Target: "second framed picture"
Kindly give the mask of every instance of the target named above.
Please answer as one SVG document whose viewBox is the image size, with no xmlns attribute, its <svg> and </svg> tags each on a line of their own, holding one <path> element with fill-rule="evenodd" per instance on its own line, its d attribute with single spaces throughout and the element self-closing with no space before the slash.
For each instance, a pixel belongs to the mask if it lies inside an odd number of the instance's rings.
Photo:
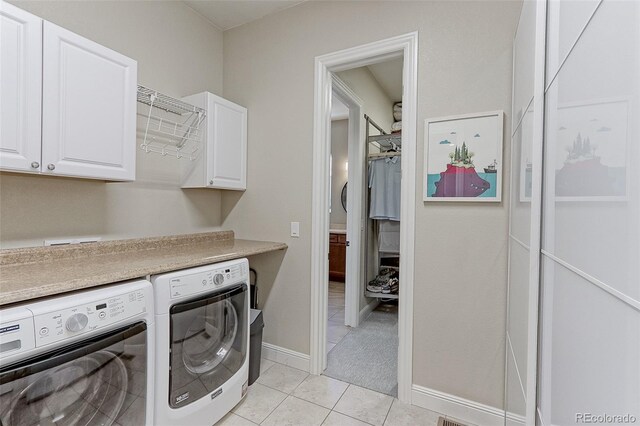
<svg viewBox="0 0 640 426">
<path fill-rule="evenodd" d="M 502 172 L 503 127 L 504 115 L 503 110 L 431 119 L 425 121 L 425 155 L 424 159 L 425 183 L 423 195 L 425 201 L 501 202 Z"/>
</svg>

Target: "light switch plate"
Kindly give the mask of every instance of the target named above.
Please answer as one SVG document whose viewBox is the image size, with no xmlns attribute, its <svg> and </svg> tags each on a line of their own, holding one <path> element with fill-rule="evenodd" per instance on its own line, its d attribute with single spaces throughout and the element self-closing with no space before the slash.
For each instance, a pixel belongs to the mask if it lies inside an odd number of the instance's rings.
<svg viewBox="0 0 640 426">
<path fill-rule="evenodd" d="M 291 231 L 290 233 L 291 237 L 295 237 L 296 238 L 300 236 L 300 223 L 298 222 L 291 222 Z"/>
</svg>

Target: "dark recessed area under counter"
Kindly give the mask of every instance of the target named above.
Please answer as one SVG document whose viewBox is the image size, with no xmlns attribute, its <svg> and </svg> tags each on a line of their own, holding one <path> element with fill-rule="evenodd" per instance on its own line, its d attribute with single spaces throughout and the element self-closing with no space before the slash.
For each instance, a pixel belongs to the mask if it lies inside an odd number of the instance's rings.
<svg viewBox="0 0 640 426">
<path fill-rule="evenodd" d="M 232 231 L 214 232 L 172 236 L 110 241 L 54 247 L 40 247 L 0 250 L 0 306 L 98 286 L 136 278 L 265 253 L 287 249 L 286 243 L 236 239 Z"/>
</svg>

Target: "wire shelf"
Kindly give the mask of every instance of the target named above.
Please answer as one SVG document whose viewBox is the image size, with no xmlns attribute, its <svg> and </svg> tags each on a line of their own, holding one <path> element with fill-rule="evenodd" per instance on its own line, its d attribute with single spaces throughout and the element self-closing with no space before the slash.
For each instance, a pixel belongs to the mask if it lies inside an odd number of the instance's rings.
<svg viewBox="0 0 640 426">
<path fill-rule="evenodd" d="M 140 146 L 142 151 L 174 156 L 178 158 L 185 158 L 192 161 L 198 158 L 200 152 L 203 135 L 203 125 L 206 114 L 205 110 L 143 86 L 139 84 L 137 95 L 138 102 L 147 106 L 138 112 L 145 119 L 144 126 L 143 141 Z"/>
<path fill-rule="evenodd" d="M 386 147 L 394 145 L 401 146 L 401 133 L 393 133 L 395 134 L 377 135 L 373 135 L 368 137 L 369 143 L 376 143 L 382 146 Z"/>
</svg>

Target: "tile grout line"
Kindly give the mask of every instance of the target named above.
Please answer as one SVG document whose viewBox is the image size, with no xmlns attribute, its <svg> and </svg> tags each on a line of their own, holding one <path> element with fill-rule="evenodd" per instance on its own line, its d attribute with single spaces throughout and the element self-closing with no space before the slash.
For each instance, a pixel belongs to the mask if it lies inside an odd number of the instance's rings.
<svg viewBox="0 0 640 426">
<path fill-rule="evenodd" d="M 309 403 L 321 408 L 329 410 L 327 416 L 323 419 L 323 423 L 331 412 L 335 412 L 339 414 L 367 424 L 373 426 L 372 424 L 365 421 L 341 412 L 334 410 L 335 407 L 345 394 L 349 387 L 354 386 L 358 387 L 358 386 L 326 376 L 327 378 L 345 383 L 348 385 L 342 393 L 331 409 L 311 401 L 293 395 L 296 389 L 312 375 L 308 374 L 303 381 L 294 388 L 290 394 L 262 383 L 259 384 L 273 390 L 277 391 L 286 395 L 286 397 L 271 411 L 267 415 L 259 424 L 263 424 L 269 416 L 271 416 L 279 406 L 283 404 L 286 399 L 290 396 L 293 398 Z M 391 408 L 390 406 L 385 416 L 385 422 L 387 418 Z M 393 397 L 391 406 L 395 400 Z M 241 417 L 239 414 L 233 413 Z M 244 418 L 250 421 L 252 420 Z"/>
<path fill-rule="evenodd" d="M 282 390 L 274 388 L 263 383 L 256 382 L 267 388 L 281 393 L 285 395 L 285 398 L 273 408 L 259 424 L 262 424 L 287 400 L 289 396 L 302 402 L 306 402 L 323 409 L 328 410 L 328 412 L 323 419 L 321 424 L 324 424 L 332 412 L 372 426 L 376 426 L 375 425 L 348 414 L 343 413 L 335 409 L 337 405 L 351 386 L 358 387 L 361 387 L 356 385 L 326 376 L 322 374 L 319 376 L 323 376 L 330 380 L 335 380 L 347 384 L 347 386 L 342 392 L 335 403 L 329 408 L 297 396 L 293 394 L 295 391 L 313 375 L 307 373 L 306 377 L 290 392 L 283 392 Z M 386 413 L 382 425 L 384 426 L 389 419 L 390 412 L 394 403 L 399 402 L 395 397 L 371 390 L 366 388 L 361 388 L 363 389 L 389 396 L 393 399 Z M 454 419 L 456 418 L 445 414 L 431 410 L 434 414 L 450 419 Z M 230 412 L 254 424 L 253 421 L 232 411 Z M 274 363 L 269 369 L 280 362 L 271 361 Z M 282 364 L 281 365 L 297 370 L 293 367 Z"/>
<path fill-rule="evenodd" d="M 346 392 L 347 390 L 351 385 L 349 383 L 341 381 L 337 379 L 330 378 L 329 376 L 324 376 L 332 380 L 336 380 L 341 382 L 343 383 L 347 383 L 347 386 L 340 395 L 339 397 L 333 405 L 331 409 L 331 411 L 334 411 L 334 409 L 338 403 L 342 398 Z"/>
<path fill-rule="evenodd" d="M 285 398 L 275 407 L 270 411 L 267 415 L 258 425 L 262 424 L 287 398 L 288 396 L 292 396 L 291 393 L 283 392 L 282 390 L 274 388 L 259 381 L 259 377 L 255 382 L 269 389 L 274 390 L 283 394 L 285 394 Z M 263 372 L 259 373 L 261 374 L 265 372 L 270 369 L 277 364 L 278 364 L 294 369 L 296 368 L 292 367 L 282 364 L 275 361 L 272 361 L 274 364 Z M 298 384 L 294 390 L 303 382 L 304 382 L 309 375 L 308 373 L 300 384 Z M 244 419 L 251 421 L 250 419 Z M 303 371 L 302 369 L 298 371 Z"/>
<path fill-rule="evenodd" d="M 264 371 L 260 371 L 258 378 L 264 373 L 265 373 L 270 369 L 277 363 L 274 361 L 268 360 L 271 361 L 273 364 L 271 366 L 267 367 Z M 256 381 L 257 383 L 257 378 Z"/>
<path fill-rule="evenodd" d="M 297 385 L 294 388 L 291 392 L 290 395 L 294 395 L 292 394 L 307 380 L 311 375 L 311 374 L 307 374 L 307 376 Z"/>
<path fill-rule="evenodd" d="M 321 424 L 322 425 L 328 416 L 333 410 L 315 403 L 298 397 L 292 394 L 287 394 L 287 396 L 267 417 L 267 418 L 289 397 L 293 397 L 291 398 L 297 399 L 303 402 L 309 403 L 316 406 L 324 409 L 329 411 L 330 412 L 326 415 Z M 265 420 L 266 422 L 266 418 L 260 423 L 261 425 Z"/>
<path fill-rule="evenodd" d="M 292 393 L 284 392 L 283 390 L 274 388 L 274 387 L 268 385 L 261 382 L 256 381 L 256 383 L 258 383 L 272 390 L 274 390 L 284 394 L 288 396 L 288 395 L 292 395 Z M 296 387 L 292 392 L 296 389 L 299 385 L 296 385 Z M 311 375 L 307 373 L 307 377 Z M 306 376 L 305 379 L 302 381 L 306 380 Z M 300 371 L 302 371 L 301 369 Z"/>
<path fill-rule="evenodd" d="M 286 397 L 266 416 L 264 420 L 261 421 L 259 425 L 263 424 L 267 419 L 268 417 L 272 415 L 279 406 L 290 396 L 293 398 L 309 403 L 321 408 L 328 409 L 329 413 L 325 417 L 321 425 L 325 422 L 327 417 L 329 416 L 331 412 L 335 412 L 339 414 L 372 426 L 376 426 L 365 421 L 341 412 L 334 409 L 346 392 L 351 386 L 360 387 L 356 385 L 326 376 L 322 374 L 319 376 L 323 376 L 329 379 L 338 381 L 344 383 L 348 385 L 337 400 L 330 409 L 326 407 L 296 396 L 292 394 L 309 378 L 313 375 L 309 374 L 289 393 L 281 391 L 283 390 L 274 388 L 270 386 L 260 382 L 255 382 L 270 389 L 277 391 L 286 395 Z M 384 395 L 392 397 L 392 402 L 385 416 L 385 419 L 383 423 L 386 422 L 387 418 L 392 406 L 396 399 L 392 396 L 380 393 L 366 388 L 361 388 Z M 291 368 L 296 369 L 292 367 L 282 364 L 281 365 Z M 275 365 L 280 363 L 273 361 Z M 274 366 L 268 367 L 270 368 Z"/>
<path fill-rule="evenodd" d="M 358 421 L 367 425 L 374 426 L 373 424 L 357 418 L 347 414 L 345 414 L 341 412 L 333 410 L 330 411 L 352 419 Z"/>
<path fill-rule="evenodd" d="M 243 415 L 238 414 L 233 411 L 231 411 L 229 412 L 248 421 L 251 423 L 252 423 L 259 426 L 259 423 L 256 423 L 251 420 L 247 418 L 242 416 Z"/>
<path fill-rule="evenodd" d="M 288 395 L 272 410 L 269 413 L 259 424 L 260 425 L 262 425 L 284 402 L 288 398 L 289 394 L 285 394 Z M 281 391 L 279 391 L 282 393 L 285 393 Z M 272 389 L 274 388 L 269 388 Z"/>
<path fill-rule="evenodd" d="M 288 395 L 289 396 L 314 405 L 321 408 L 326 409 L 330 411 L 334 411 L 333 408 L 328 408 L 324 406 L 318 404 L 312 401 L 307 400 L 294 395 L 293 396 L 293 393 Z M 341 398 L 344 393 L 344 391 L 342 395 L 341 393 Z M 338 403 L 336 402 L 333 407 Z"/>
<path fill-rule="evenodd" d="M 320 424 L 320 426 L 324 425 L 324 424 L 329 416 L 332 412 L 332 410 L 329 410 L 329 411 L 325 416 Z"/>
<path fill-rule="evenodd" d="M 332 410 L 332 412 L 334 412 L 344 416 L 358 421 L 371 426 L 376 426 L 371 423 L 365 421 L 354 417 L 343 413 L 341 413 L 337 411 Z"/>
<path fill-rule="evenodd" d="M 363 420 L 352 416 L 333 409 L 331 409 L 331 411 L 358 421 L 364 423 L 368 425 L 374 426 L 376 426 L 372 424 Z M 348 389 L 352 386 L 359 387 L 359 386 L 349 383 L 348 384 L 348 386 L 347 386 L 334 406 L 335 407 L 342 398 Z M 337 380 L 339 379 L 335 379 L 333 380 Z M 365 389 L 367 388 L 363 388 L 361 389 Z M 386 421 L 386 416 L 385 419 Z"/>
<path fill-rule="evenodd" d="M 385 418 L 382 424 L 384 426 L 387 420 L 392 407 L 395 402 L 396 398 L 393 398 L 388 410 L 385 416 Z"/>
</svg>

